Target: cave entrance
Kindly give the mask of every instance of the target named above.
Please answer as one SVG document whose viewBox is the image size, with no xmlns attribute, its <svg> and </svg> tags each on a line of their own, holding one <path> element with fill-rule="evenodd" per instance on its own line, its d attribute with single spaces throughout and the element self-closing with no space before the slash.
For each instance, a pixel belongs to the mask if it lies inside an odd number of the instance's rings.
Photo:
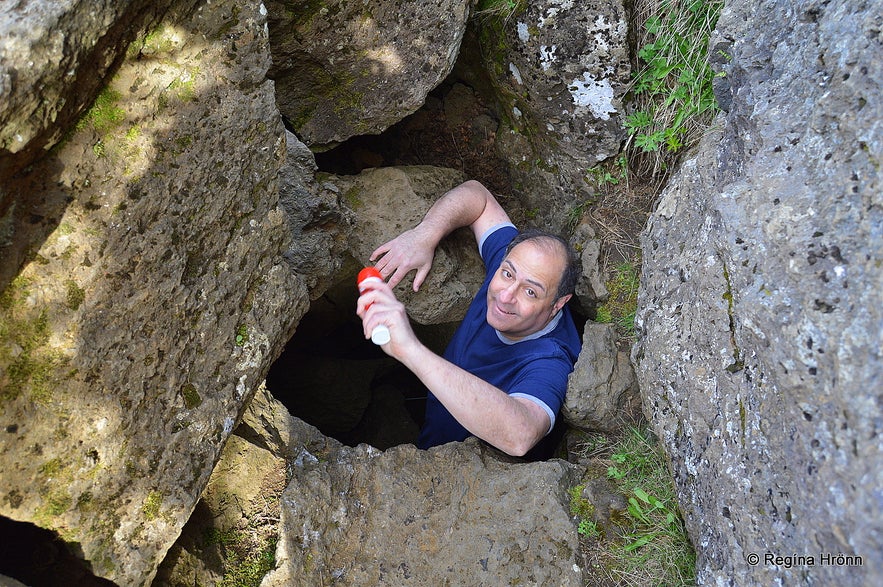
<svg viewBox="0 0 883 587">
<path fill-rule="evenodd" d="M 415 443 L 422 424 L 426 392 L 421 383 L 406 369 L 363 337 L 360 319 L 355 314 L 357 292 L 353 279 L 360 267 L 355 266 L 339 271 L 348 278 L 333 286 L 320 298 L 314 301 L 281 355 L 268 371 L 267 388 L 295 416 L 315 426 L 324 434 L 351 446 L 364 442 L 383 450 L 399 444 Z M 496 156 L 495 141 L 499 118 L 475 90 L 452 75 L 428 95 L 423 107 L 381 134 L 355 137 L 330 150 L 314 154 L 320 171 L 341 175 L 354 175 L 369 167 L 413 165 L 431 165 L 461 170 L 466 177 L 478 178 L 496 194 L 512 194 L 507 164 Z M 411 323 L 420 340 L 437 353 L 442 353 L 457 324 L 426 326 Z"/>
<path fill-rule="evenodd" d="M 357 291 L 351 279 L 334 284 L 322 297 L 313 302 L 310 310 L 298 324 L 297 330 L 269 371 L 267 377 L 267 389 L 295 416 L 315 426 L 324 434 L 352 447 L 364 442 L 383 450 L 401 444 L 416 443 L 425 407 L 426 390 L 415 376 L 370 341 L 364 338 L 360 319 L 355 314 Z M 442 353 L 457 324 L 425 326 L 411 323 L 422 342 L 436 352 Z"/>
<path fill-rule="evenodd" d="M 14 579 L 29 587 L 55 587 L 59 585 L 67 585 L 87 587 L 115 587 L 115 583 L 94 575 L 86 562 L 71 550 L 72 546 L 63 541 L 56 533 L 27 522 L 21 522 L 0 516 L 0 584 L 7 585 L 3 577 Z"/>
</svg>

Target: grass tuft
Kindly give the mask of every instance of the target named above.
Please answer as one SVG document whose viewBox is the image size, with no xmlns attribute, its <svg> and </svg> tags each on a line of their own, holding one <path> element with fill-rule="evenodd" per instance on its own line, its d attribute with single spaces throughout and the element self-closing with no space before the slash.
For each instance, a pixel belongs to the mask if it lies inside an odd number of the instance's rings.
<svg viewBox="0 0 883 587">
<path fill-rule="evenodd" d="M 714 73 L 707 60 L 708 42 L 724 3 L 719 0 L 638 0 L 635 4 L 638 68 L 632 82 L 630 112 L 626 119 L 628 138 L 625 150 L 628 155 L 630 168 L 633 173 L 656 178 L 662 182 L 682 151 L 696 144 L 718 109 L 712 88 Z"/>
<path fill-rule="evenodd" d="M 582 486 L 575 487 L 571 493 L 572 509 L 580 519 L 580 534 L 587 542 L 586 553 L 593 562 L 593 571 L 599 575 L 597 584 L 631 587 L 656 585 L 683 586 L 695 584 L 695 555 L 678 508 L 673 483 L 664 452 L 653 434 L 642 427 L 632 426 L 619 437 L 611 438 L 600 434 L 591 436 L 579 447 L 582 457 L 606 466 L 606 476 L 622 495 L 627 503 L 625 510 L 611 513 L 611 522 L 616 528 L 616 532 L 600 533 L 595 522 L 580 514 L 590 512 L 589 506 L 578 501 Z"/>
</svg>

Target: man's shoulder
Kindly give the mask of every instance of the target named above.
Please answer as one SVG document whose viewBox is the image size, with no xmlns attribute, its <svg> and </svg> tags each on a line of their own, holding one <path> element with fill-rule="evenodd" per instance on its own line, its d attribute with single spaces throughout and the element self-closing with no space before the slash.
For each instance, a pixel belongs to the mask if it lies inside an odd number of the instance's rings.
<svg viewBox="0 0 883 587">
<path fill-rule="evenodd" d="M 497 224 L 489 228 L 482 236 L 479 240 L 478 245 L 479 252 L 482 258 L 486 262 L 505 248 L 518 233 L 518 229 L 510 222 L 506 222 Z"/>
</svg>

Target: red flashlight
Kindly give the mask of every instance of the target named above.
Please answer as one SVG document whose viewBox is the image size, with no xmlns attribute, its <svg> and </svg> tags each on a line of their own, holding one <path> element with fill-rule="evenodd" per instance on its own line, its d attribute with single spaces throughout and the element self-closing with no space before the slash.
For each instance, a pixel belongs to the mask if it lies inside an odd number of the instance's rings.
<svg viewBox="0 0 883 587">
<path fill-rule="evenodd" d="M 358 273 L 357 282 L 360 294 L 364 293 L 366 290 L 370 289 L 369 285 L 372 280 L 383 282 L 381 273 L 374 267 L 365 267 Z M 390 340 L 390 334 L 387 326 L 381 324 L 374 327 L 372 331 L 371 338 L 372 342 L 378 345 L 387 344 Z"/>
</svg>

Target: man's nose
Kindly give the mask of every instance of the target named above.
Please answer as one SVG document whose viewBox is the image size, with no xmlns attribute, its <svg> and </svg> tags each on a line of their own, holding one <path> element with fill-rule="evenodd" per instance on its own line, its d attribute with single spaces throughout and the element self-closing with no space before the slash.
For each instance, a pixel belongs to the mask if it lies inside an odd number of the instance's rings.
<svg viewBox="0 0 883 587">
<path fill-rule="evenodd" d="M 510 303 L 515 300 L 515 296 L 517 289 L 517 284 L 513 283 L 506 287 L 502 288 L 499 294 L 499 299 L 505 303 Z"/>
</svg>

